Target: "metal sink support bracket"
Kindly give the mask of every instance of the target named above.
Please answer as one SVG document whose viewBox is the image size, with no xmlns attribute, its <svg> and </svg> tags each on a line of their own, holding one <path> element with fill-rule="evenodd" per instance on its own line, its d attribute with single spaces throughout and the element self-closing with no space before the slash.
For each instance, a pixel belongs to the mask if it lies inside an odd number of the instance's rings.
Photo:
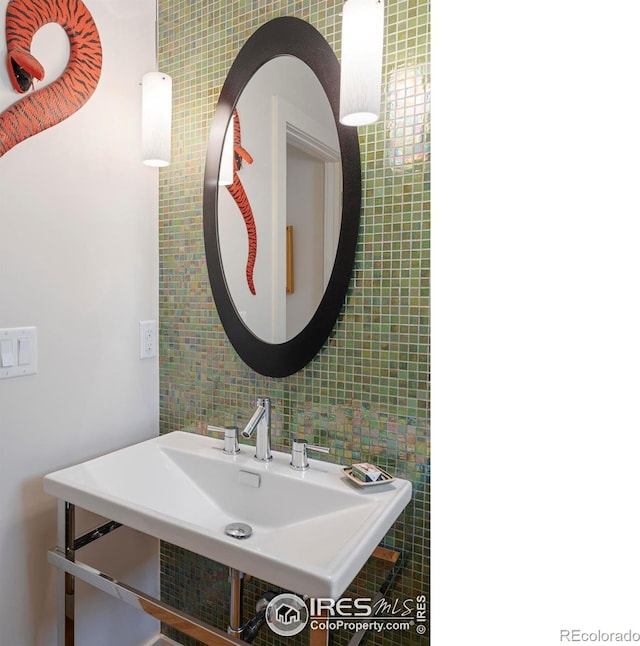
<svg viewBox="0 0 640 646">
<path fill-rule="evenodd" d="M 122 526 L 123 525 L 111 520 L 75 539 L 75 505 L 58 499 L 58 545 L 48 550 L 48 562 L 59 569 L 57 584 L 58 591 L 57 642 L 60 646 L 74 646 L 75 598 L 75 582 L 76 578 L 144 612 L 177 630 L 200 641 L 208 646 L 242 646 L 248 643 L 232 635 L 242 635 L 241 616 L 241 581 L 245 574 L 230 568 L 230 578 L 232 590 L 230 625 L 226 633 L 195 618 L 151 596 L 115 579 L 91 566 L 76 560 L 75 555 L 76 551 Z M 378 546 L 371 556 L 389 562 L 392 568 L 374 599 L 374 603 L 383 598 L 392 586 L 396 577 L 405 565 L 406 553 Z M 359 646 L 367 632 L 366 628 L 354 634 L 348 646 Z M 329 637 L 322 635 L 317 643 L 324 643 Z"/>
<path fill-rule="evenodd" d="M 75 560 L 76 551 L 116 529 L 120 527 L 120 523 L 111 521 L 75 539 L 75 505 L 58 499 L 58 546 L 50 549 L 47 554 L 48 562 L 58 568 L 57 591 L 58 604 L 57 611 L 57 642 L 59 646 L 75 646 L 74 632 L 75 578 L 79 579 L 120 600 L 148 614 L 183 633 L 192 637 L 210 646 L 241 646 L 246 643 L 228 634 L 170 606 L 157 599 L 119 581 L 82 562 Z"/>
</svg>

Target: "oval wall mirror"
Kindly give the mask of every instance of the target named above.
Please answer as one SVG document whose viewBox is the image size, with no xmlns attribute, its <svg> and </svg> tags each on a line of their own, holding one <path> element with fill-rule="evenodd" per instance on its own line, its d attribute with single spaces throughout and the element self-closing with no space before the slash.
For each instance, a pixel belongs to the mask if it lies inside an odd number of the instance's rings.
<svg viewBox="0 0 640 646">
<path fill-rule="evenodd" d="M 210 282 L 216 307 L 228 338 L 244 362 L 263 375 L 281 378 L 303 368 L 324 345 L 339 315 L 350 283 L 358 234 L 361 195 L 360 158 L 357 130 L 338 124 L 339 63 L 324 37 L 304 20 L 284 16 L 267 22 L 248 39 L 233 63 L 221 91 L 211 128 L 205 168 L 203 219 L 205 250 Z"/>
</svg>

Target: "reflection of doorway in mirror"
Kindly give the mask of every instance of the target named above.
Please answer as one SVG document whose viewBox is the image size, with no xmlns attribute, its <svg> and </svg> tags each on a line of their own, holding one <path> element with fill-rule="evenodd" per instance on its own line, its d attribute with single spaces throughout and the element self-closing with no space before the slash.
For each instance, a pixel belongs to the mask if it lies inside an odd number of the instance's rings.
<svg viewBox="0 0 640 646">
<path fill-rule="evenodd" d="M 274 116 L 275 128 L 274 163 L 277 200 L 273 216 L 273 243 L 274 273 L 273 318 L 276 342 L 293 338 L 306 327 L 320 304 L 333 269 L 341 223 L 342 178 L 340 154 L 335 134 L 325 132 L 327 128 L 279 97 L 274 97 Z M 286 226 L 293 226 L 296 233 L 293 252 L 296 287 L 294 293 L 286 294 Z"/>
<path fill-rule="evenodd" d="M 324 162 L 292 145 L 287 145 L 287 198 L 286 225 L 293 228 L 296 232 L 292 274 L 296 277 L 299 288 L 286 296 L 286 338 L 292 338 L 304 328 L 317 308 L 324 291 Z"/>
</svg>

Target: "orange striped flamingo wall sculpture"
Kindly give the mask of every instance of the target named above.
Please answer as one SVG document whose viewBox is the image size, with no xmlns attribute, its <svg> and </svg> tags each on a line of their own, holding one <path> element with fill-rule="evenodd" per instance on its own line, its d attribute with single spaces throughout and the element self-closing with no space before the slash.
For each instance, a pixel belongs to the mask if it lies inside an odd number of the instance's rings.
<svg viewBox="0 0 640 646">
<path fill-rule="evenodd" d="M 240 122 L 237 110 L 234 108 L 232 117 L 234 130 L 233 181 L 227 188 L 237 205 L 244 220 L 247 231 L 249 248 L 246 266 L 246 279 L 251 294 L 256 295 L 253 276 L 257 252 L 257 232 L 252 209 L 244 188 L 237 173 L 241 169 L 243 160 L 250 164 L 254 163 L 253 158 L 241 145 L 241 137 Z"/>
<path fill-rule="evenodd" d="M 88 9 L 81 0 L 10 0 L 6 14 L 7 65 L 12 85 L 17 92 L 24 93 L 33 87 L 34 79 L 41 81 L 44 77 L 44 68 L 30 52 L 33 36 L 44 25 L 53 22 L 58 24 L 65 30 L 70 42 L 70 54 L 67 66 L 61 76 L 49 85 L 30 93 L 0 114 L 0 157 L 13 147 L 32 136 L 63 121 L 81 108 L 90 98 L 97 86 L 102 69 L 102 49 L 97 27 Z"/>
</svg>

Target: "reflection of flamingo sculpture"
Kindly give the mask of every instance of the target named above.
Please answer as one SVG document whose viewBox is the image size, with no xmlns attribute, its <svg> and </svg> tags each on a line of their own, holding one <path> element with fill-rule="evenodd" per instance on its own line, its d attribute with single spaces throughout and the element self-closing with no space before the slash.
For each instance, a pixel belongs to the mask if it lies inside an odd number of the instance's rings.
<svg viewBox="0 0 640 646">
<path fill-rule="evenodd" d="M 102 48 L 97 28 L 89 11 L 81 0 L 10 0 L 6 13 L 7 65 L 12 85 L 17 92 L 23 93 L 33 87 L 33 79 L 42 80 L 44 76 L 44 68 L 30 52 L 31 43 L 35 33 L 44 25 L 53 22 L 57 23 L 65 30 L 70 42 L 70 54 L 67 66 L 62 75 L 51 84 L 25 97 L 0 114 L 0 156 L 26 139 L 63 121 L 82 107 L 93 93 L 99 81 L 102 64 Z"/>
<path fill-rule="evenodd" d="M 240 210 L 246 226 L 249 246 L 246 268 L 246 277 L 250 292 L 254 295 L 256 294 L 253 278 L 253 274 L 257 252 L 257 235 L 255 222 L 251 206 L 237 172 L 241 169 L 243 158 L 248 164 L 253 164 L 253 158 L 241 145 L 241 133 L 238 112 L 234 109 L 232 118 L 234 130 L 234 151 L 233 182 L 227 188 Z"/>
</svg>

